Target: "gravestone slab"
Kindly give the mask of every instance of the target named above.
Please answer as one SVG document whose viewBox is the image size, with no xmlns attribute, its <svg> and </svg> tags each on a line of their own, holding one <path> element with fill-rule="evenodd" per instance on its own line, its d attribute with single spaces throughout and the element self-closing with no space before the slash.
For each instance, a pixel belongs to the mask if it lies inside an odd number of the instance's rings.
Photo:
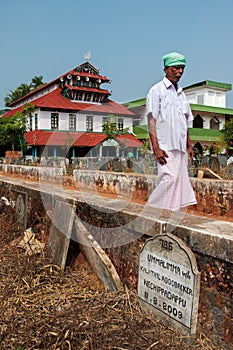
<svg viewBox="0 0 233 350">
<path fill-rule="evenodd" d="M 71 237 L 74 220 L 75 212 L 72 206 L 65 202 L 57 200 L 55 206 L 54 215 L 52 219 L 52 223 L 49 236 L 48 243 L 48 247 L 50 256 L 53 262 L 57 265 L 63 270 L 65 269 L 65 266 Z"/>
<path fill-rule="evenodd" d="M 15 208 L 16 214 L 19 224 L 21 233 L 22 233 L 26 230 L 27 222 L 28 203 L 28 194 L 24 192 L 19 192 L 16 199 L 15 204 Z"/>
<path fill-rule="evenodd" d="M 25 205 L 24 201 L 25 202 L 23 198 L 22 194 L 19 194 L 17 197 L 15 204 L 16 214 L 18 218 L 22 220 L 24 218 L 25 212 Z"/>
<path fill-rule="evenodd" d="M 76 216 L 75 221 L 75 228 L 72 238 L 79 243 L 79 248 L 82 253 L 93 270 L 99 278 L 107 287 L 109 291 L 116 291 L 122 289 L 122 284 L 119 276 L 113 264 L 108 256 L 91 234 L 87 229 L 82 221 Z"/>
<path fill-rule="evenodd" d="M 226 170 L 225 172 L 227 176 L 229 179 L 233 179 L 233 163 L 231 163 L 227 165 Z"/>
<path fill-rule="evenodd" d="M 182 240 L 171 234 L 160 234 L 146 241 L 140 254 L 138 284 L 138 296 L 143 306 L 147 311 L 151 311 L 163 321 L 170 326 L 177 328 L 185 335 L 192 335 L 196 333 L 200 284 L 200 273 L 198 270 L 195 256 Z"/>
</svg>

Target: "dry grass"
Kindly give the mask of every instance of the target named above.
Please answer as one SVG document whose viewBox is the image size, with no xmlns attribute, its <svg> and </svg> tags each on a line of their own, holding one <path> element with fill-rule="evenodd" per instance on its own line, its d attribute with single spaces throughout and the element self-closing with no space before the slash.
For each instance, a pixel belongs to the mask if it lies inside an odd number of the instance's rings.
<svg viewBox="0 0 233 350">
<path fill-rule="evenodd" d="M 74 264 L 63 273 L 44 256 L 40 255 L 28 257 L 17 245 L 20 239 L 17 226 L 15 224 L 14 211 L 6 207 L 0 214 L 0 235 L 1 239 L 0 258 L 0 301 L 1 305 L 0 326 L 0 350 L 7 350 L 90 350 L 103 350 L 107 349 L 124 350 L 153 350 L 178 349 L 218 350 L 222 348 L 214 346 L 206 336 L 202 334 L 198 335 L 195 345 L 191 346 L 187 345 L 182 337 L 178 332 L 164 326 L 142 310 L 138 301 L 136 293 L 127 289 L 121 291 L 117 293 L 108 292 L 83 259 L 77 259 Z"/>
</svg>

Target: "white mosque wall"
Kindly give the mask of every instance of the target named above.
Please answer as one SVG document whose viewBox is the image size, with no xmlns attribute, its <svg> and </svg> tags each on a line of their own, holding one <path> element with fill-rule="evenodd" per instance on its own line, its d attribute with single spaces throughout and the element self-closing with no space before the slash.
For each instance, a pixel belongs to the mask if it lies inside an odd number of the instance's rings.
<svg viewBox="0 0 233 350">
<path fill-rule="evenodd" d="M 186 91 L 185 93 L 189 102 L 189 103 L 198 104 L 204 105 L 217 107 L 226 108 L 226 97 L 225 92 L 221 91 L 220 89 L 202 88 L 203 89 L 198 89 Z"/>
</svg>

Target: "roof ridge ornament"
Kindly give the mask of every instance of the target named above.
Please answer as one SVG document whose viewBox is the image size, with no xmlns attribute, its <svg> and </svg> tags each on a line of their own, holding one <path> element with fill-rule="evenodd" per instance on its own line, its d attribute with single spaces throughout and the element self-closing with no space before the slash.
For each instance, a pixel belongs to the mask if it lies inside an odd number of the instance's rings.
<svg viewBox="0 0 233 350">
<path fill-rule="evenodd" d="M 83 58 L 89 60 L 91 57 L 91 52 L 89 51 L 86 53 L 85 53 L 83 57 L 85 57 Z"/>
</svg>

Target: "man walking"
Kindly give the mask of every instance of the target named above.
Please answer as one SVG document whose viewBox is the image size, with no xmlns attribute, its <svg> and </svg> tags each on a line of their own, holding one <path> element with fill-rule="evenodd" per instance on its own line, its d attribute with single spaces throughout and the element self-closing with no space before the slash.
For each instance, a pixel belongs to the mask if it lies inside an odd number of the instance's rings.
<svg viewBox="0 0 233 350">
<path fill-rule="evenodd" d="M 154 207 L 176 211 L 181 209 L 190 205 L 196 204 L 196 199 L 189 179 L 187 166 L 186 151 L 187 150 L 191 161 L 194 155 L 188 133 L 188 125 L 193 119 L 192 113 L 186 97 L 182 89 L 179 84 L 180 79 L 183 74 L 186 63 L 185 57 L 181 54 L 173 52 L 163 56 L 165 77 L 150 89 L 147 96 L 147 105 L 146 103 L 148 122 L 148 127 L 152 151 L 158 163 L 158 178 L 157 185 L 150 197 L 147 204 Z"/>
</svg>

